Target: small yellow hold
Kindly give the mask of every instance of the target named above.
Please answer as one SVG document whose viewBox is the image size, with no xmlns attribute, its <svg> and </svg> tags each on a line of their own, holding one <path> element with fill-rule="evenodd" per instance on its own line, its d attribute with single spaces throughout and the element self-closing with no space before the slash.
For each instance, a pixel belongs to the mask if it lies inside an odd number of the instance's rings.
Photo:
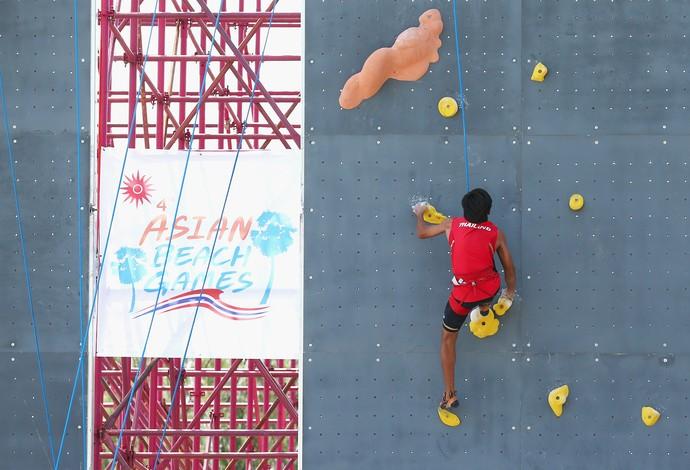
<svg viewBox="0 0 690 470">
<path fill-rule="evenodd" d="M 489 309 L 486 315 L 482 314 L 477 306 L 470 314 L 469 330 L 480 339 L 497 334 L 500 324 L 500 320 L 496 319 L 493 310 Z"/>
<path fill-rule="evenodd" d="M 423 218 L 425 222 L 436 225 L 440 224 L 448 218 L 441 213 L 436 210 L 432 205 L 427 204 L 426 208 L 423 214 Z"/>
<path fill-rule="evenodd" d="M 541 82 L 543 82 L 545 78 L 548 73 L 548 68 L 542 63 L 540 62 L 535 65 L 531 78 L 532 81 Z"/>
<path fill-rule="evenodd" d="M 502 316 L 511 308 L 512 304 L 512 300 L 507 297 L 501 296 L 498 301 L 493 307 L 493 310 L 497 316 Z"/>
<path fill-rule="evenodd" d="M 565 403 L 569 394 L 569 389 L 568 385 L 564 385 L 552 390 L 548 396 L 548 402 L 552 410 L 557 417 L 561 417 L 563 410 L 563 406 Z"/>
<path fill-rule="evenodd" d="M 653 408 L 649 406 L 643 406 L 641 412 L 642 420 L 646 426 L 650 427 L 656 424 L 661 414 L 660 412 Z"/>
<path fill-rule="evenodd" d="M 443 408 L 439 407 L 437 411 L 440 419 L 442 423 L 448 426 L 453 427 L 460 426 L 461 422 L 460 418 L 455 414 Z"/>
<path fill-rule="evenodd" d="M 578 211 L 582 209 L 584 205 L 584 197 L 580 194 L 574 193 L 576 194 L 571 195 L 569 201 L 569 205 L 570 209 L 574 211 Z"/>
<path fill-rule="evenodd" d="M 458 111 L 458 103 L 454 98 L 450 97 L 444 97 L 439 100 L 438 105 L 438 111 L 443 117 L 450 118 L 456 115 Z"/>
</svg>

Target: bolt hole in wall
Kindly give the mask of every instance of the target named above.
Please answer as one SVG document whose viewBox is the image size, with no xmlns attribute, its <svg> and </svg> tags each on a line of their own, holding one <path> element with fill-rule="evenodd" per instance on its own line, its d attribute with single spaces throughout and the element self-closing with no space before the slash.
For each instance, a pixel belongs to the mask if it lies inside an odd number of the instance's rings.
<svg viewBox="0 0 690 470">
<path fill-rule="evenodd" d="M 307 145 L 306 149 L 305 227 L 319 224 L 318 234 L 305 233 L 305 357 L 305 403 L 309 403 L 310 384 L 323 396 L 345 388 L 363 391 L 356 402 L 345 397 L 338 411 L 317 399 L 305 409 L 304 463 L 341 468 L 351 465 L 420 468 L 430 465 L 505 468 L 568 468 L 574 461 L 596 468 L 682 467 L 688 447 L 682 430 L 687 408 L 685 378 L 690 369 L 682 333 L 690 321 L 678 313 L 686 302 L 687 162 L 683 149 L 689 142 L 685 60 L 686 24 L 681 4 L 663 1 L 590 2 L 522 2 L 470 0 L 458 3 L 472 185 L 484 185 L 494 196 L 493 220 L 508 234 L 519 270 L 519 300 L 502 319 L 498 333 L 480 341 L 464 329 L 459 338 L 457 378 L 462 426 L 448 432 L 433 414 L 442 386 L 437 356 L 439 322 L 449 285 L 448 248 L 442 241 L 415 240 L 408 201 L 416 196 L 427 199 L 443 214 L 456 214 L 464 188 L 463 141 L 460 113 L 448 118 L 439 113 L 439 99 L 451 97 L 460 104 L 454 57 L 451 2 L 354 3 L 316 2 L 307 5 L 306 88 L 317 91 L 318 100 L 306 102 Z M 376 48 L 388 46 L 428 8 L 439 8 L 444 22 L 438 61 L 414 85 L 390 79 L 375 95 L 349 111 L 337 104 L 344 83 Z M 567 384 L 570 392 L 559 418 L 549 410 L 548 392 Z M 401 393 L 415 398 L 404 402 L 385 385 L 391 377 L 421 377 L 429 381 L 403 382 Z M 662 413 L 653 428 L 645 427 L 641 408 L 648 405 Z M 372 431 L 345 439 L 335 433 L 364 426 Z M 344 51 L 339 36 L 360 36 L 355 47 Z M 353 450 L 365 448 L 376 431 L 376 448 L 356 455 Z M 345 306 L 350 315 L 333 314 L 332 304 Z M 362 408 L 373 410 L 367 419 L 353 415 Z M 543 81 L 531 80 L 543 64 Z M 562 445 L 565 439 L 577 438 L 578 446 Z M 332 457 L 336 450 L 353 458 Z M 401 430 L 393 439 L 384 431 Z M 662 362 L 672 352 L 673 365 Z"/>
</svg>

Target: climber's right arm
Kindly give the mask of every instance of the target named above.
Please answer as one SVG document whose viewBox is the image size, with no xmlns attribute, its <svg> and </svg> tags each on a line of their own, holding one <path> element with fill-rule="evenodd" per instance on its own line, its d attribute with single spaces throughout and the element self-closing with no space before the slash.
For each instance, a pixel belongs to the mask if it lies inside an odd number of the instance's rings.
<svg viewBox="0 0 690 470">
<path fill-rule="evenodd" d="M 417 223 L 416 229 L 418 238 L 423 239 L 434 237 L 444 233 L 448 236 L 451 225 L 451 219 L 449 218 L 445 219 L 442 223 L 435 225 L 427 224 L 423 219 L 423 210 L 416 211 Z"/>
</svg>

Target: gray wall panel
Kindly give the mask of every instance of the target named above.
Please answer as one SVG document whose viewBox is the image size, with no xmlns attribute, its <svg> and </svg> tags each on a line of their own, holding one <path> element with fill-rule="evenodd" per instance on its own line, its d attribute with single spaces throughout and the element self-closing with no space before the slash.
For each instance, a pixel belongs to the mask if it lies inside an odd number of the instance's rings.
<svg viewBox="0 0 690 470">
<path fill-rule="evenodd" d="M 534 0 L 526 0 L 522 2 L 523 65 L 527 68 L 535 63 L 527 63 L 528 58 L 542 60 L 550 69 L 551 79 L 538 86 L 523 80 L 523 111 L 525 131 L 540 134 L 571 134 L 594 133 L 617 134 L 656 133 L 686 134 L 690 131 L 688 102 L 690 92 L 687 86 L 690 37 L 687 1 L 642 1 L 554 2 Z"/>
<path fill-rule="evenodd" d="M 83 226 L 76 227 L 74 64 L 72 2 L 16 1 L 0 1 L 0 62 L 3 74 L 17 178 L 18 192 L 22 211 L 37 323 L 46 377 L 46 384 L 56 447 L 63 426 L 79 348 L 77 231 L 81 230 L 88 254 L 88 210 L 83 211 Z M 6 306 L 0 313 L 0 373 L 6 384 L 4 398 L 0 407 L 0 419 L 4 424 L 3 437 L 0 441 L 1 469 L 51 469 L 48 441 L 35 356 L 35 350 L 13 201 L 8 170 L 4 127 L 1 131 L 0 173 L 4 181 L 0 188 L 0 255 L 3 259 L 2 282 L 0 292 Z M 89 110 L 90 2 L 80 0 L 80 32 L 81 114 L 82 197 L 88 202 L 89 156 Z M 81 469 L 81 404 L 76 401 L 60 468 Z"/>
<path fill-rule="evenodd" d="M 669 330 L 690 328 L 688 316 L 678 314 L 688 302 L 687 279 L 690 270 L 687 243 L 689 205 L 686 192 L 688 173 L 686 150 L 690 142 L 687 136 L 628 136 L 575 137 L 529 136 L 523 154 L 524 183 L 523 200 L 523 315 L 526 335 L 532 340 L 533 346 L 542 352 L 591 350 L 597 342 L 597 350 L 604 352 L 656 352 L 666 344 L 678 352 L 688 353 L 688 343 L 668 335 Z M 580 192 L 586 197 L 586 209 L 577 215 L 567 209 L 567 199 L 572 192 Z M 550 335 L 539 334 L 543 327 L 541 319 L 547 316 L 549 320 Z M 545 294 L 554 300 L 544 303 Z"/>
<path fill-rule="evenodd" d="M 308 28 L 305 87 L 312 102 L 311 110 L 319 113 L 319 119 L 307 123 L 319 134 L 348 134 L 357 135 L 379 133 L 385 135 L 462 133 L 459 121 L 448 122 L 436 112 L 438 97 L 457 95 L 458 86 L 450 3 L 440 2 L 379 1 L 343 4 L 335 0 L 321 2 L 306 2 L 311 24 Z M 473 116 L 468 125 L 471 132 L 490 135 L 510 133 L 517 129 L 520 117 L 520 23 L 514 19 L 520 16 L 520 2 L 509 0 L 493 0 L 489 2 L 469 2 L 462 5 L 467 18 L 460 25 L 464 46 L 463 54 L 464 84 L 467 89 L 466 103 Z M 349 76 L 360 70 L 364 61 L 375 48 L 392 45 L 396 37 L 403 29 L 418 25 L 418 18 L 427 8 L 439 8 L 444 14 L 443 44 L 439 52 L 441 60 L 432 66 L 430 73 L 420 82 L 389 82 L 380 91 L 377 99 L 365 101 L 360 107 L 361 112 L 351 114 L 347 120 L 340 119 L 338 100 L 340 89 Z M 473 30 L 474 24 L 491 25 L 482 31 Z"/>
<path fill-rule="evenodd" d="M 305 382 L 311 385 L 304 390 L 305 445 L 304 468 L 326 468 L 343 469 L 358 465 L 362 468 L 428 468 L 432 462 L 451 462 L 456 467 L 484 462 L 489 467 L 500 466 L 509 456 L 519 454 L 520 436 L 512 427 L 519 427 L 520 407 L 506 408 L 492 413 L 495 403 L 510 399 L 516 385 L 521 382 L 519 363 L 513 363 L 509 353 L 488 353 L 482 355 L 482 361 L 466 362 L 457 382 L 478 392 L 462 398 L 462 407 L 478 410 L 477 416 L 452 431 L 439 424 L 435 409 L 428 405 L 437 398 L 432 384 L 440 381 L 440 370 L 428 366 L 438 358 L 435 353 L 406 352 L 402 361 L 400 352 L 374 354 L 366 353 L 312 353 L 306 348 Z M 481 374 L 485 369 L 504 370 L 500 376 Z M 326 369 L 337 370 L 337 374 L 323 374 Z"/>
<path fill-rule="evenodd" d="M 523 386 L 521 399 L 522 411 L 522 468 L 556 469 L 593 468 L 623 469 L 640 468 L 686 468 L 688 461 L 688 426 L 687 377 L 690 365 L 686 356 L 664 363 L 659 355 L 561 354 L 525 354 L 522 359 Z M 571 393 L 562 416 L 556 419 L 545 405 L 544 388 L 551 388 L 569 382 Z M 649 403 L 655 403 L 664 414 L 655 428 L 647 428 L 640 422 L 640 406 Z"/>
<path fill-rule="evenodd" d="M 450 2 L 388 1 L 306 2 L 305 275 L 304 468 L 635 469 L 688 468 L 688 328 L 688 173 L 687 46 L 688 1 L 563 2 L 459 0 L 467 106 L 471 186 L 485 186 L 495 197 L 494 221 L 506 232 L 518 265 L 520 299 L 502 322 L 499 335 L 480 341 L 464 329 L 459 336 L 457 375 L 463 425 L 450 430 L 439 423 L 435 413 L 442 386 L 438 355 L 440 317 L 449 288 L 448 248 L 444 240 L 416 240 L 408 201 L 415 196 L 426 196 L 443 212 L 456 214 L 465 184 L 460 118 L 445 120 L 435 111 L 438 98 L 458 93 Z M 377 96 L 350 112 L 338 109 L 338 90 L 372 50 L 388 44 L 430 6 L 442 10 L 445 26 L 440 61 L 417 83 L 388 82 Z M 565 382 L 572 390 L 562 418 L 556 418 L 546 403 L 548 391 Z M 645 428 L 640 419 L 640 408 L 649 403 L 664 414 L 655 428 Z M 552 72 L 542 85 L 528 80 L 537 59 L 546 63 Z M 568 197 L 576 191 L 586 196 L 586 209 L 576 214 L 568 209 Z"/>
</svg>

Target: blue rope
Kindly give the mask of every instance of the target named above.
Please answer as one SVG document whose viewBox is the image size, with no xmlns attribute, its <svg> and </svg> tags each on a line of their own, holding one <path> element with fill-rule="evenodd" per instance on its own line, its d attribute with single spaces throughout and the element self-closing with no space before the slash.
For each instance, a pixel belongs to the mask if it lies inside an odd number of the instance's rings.
<svg viewBox="0 0 690 470">
<path fill-rule="evenodd" d="M 156 470 L 163 447 L 163 442 L 167 433 L 168 425 L 182 379 L 184 367 L 192 337 L 211 263 L 220 231 L 218 229 L 215 234 L 207 265 L 205 271 L 200 291 L 199 297 L 186 343 L 184 353 L 180 363 L 180 367 L 173 390 L 170 406 L 167 413 L 152 470 Z M 256 74 L 256 80 L 254 80 L 247 109 L 244 120 L 242 124 L 242 130 L 238 141 L 238 145 L 229 181 L 226 190 L 224 201 L 220 215 L 217 220 L 223 220 L 240 152 L 241 151 L 247 126 L 247 122 L 255 97 L 257 83 L 259 82 L 261 66 L 263 63 L 265 51 L 272 26 L 275 10 L 280 0 L 276 0 L 269 18 L 269 22 Z M 192 132 L 192 142 L 194 138 L 194 134 Z"/>
<path fill-rule="evenodd" d="M 458 72 L 459 91 L 461 115 L 463 133 L 464 151 L 465 167 L 466 189 L 468 193 L 470 190 L 470 171 L 467 135 L 467 130 L 465 110 L 465 101 L 462 74 L 461 49 L 460 48 L 458 26 L 456 0 L 453 0 L 452 4 L 453 12 L 454 29 L 455 39 L 455 49 Z"/>
<path fill-rule="evenodd" d="M 84 331 L 83 286 L 84 279 L 83 268 L 82 210 L 81 177 L 81 140 L 80 89 L 79 44 L 78 11 L 78 0 L 73 0 L 74 39 L 75 99 L 76 178 L 76 205 L 77 213 L 76 222 L 77 242 L 78 248 L 77 253 L 78 275 L 78 293 L 79 309 L 78 307 L 80 339 L 85 336 Z M 87 428 L 85 390 L 85 372 L 83 367 L 80 376 L 80 390 L 82 422 L 81 427 L 82 434 L 83 468 L 88 469 L 87 454 Z"/>
<path fill-rule="evenodd" d="M 213 33 L 210 44 L 199 94 L 191 137 L 189 144 L 176 204 L 173 221 L 177 220 L 177 218 L 185 184 L 197 123 L 199 112 L 203 98 L 203 93 L 210 64 L 216 34 L 218 29 L 221 12 L 224 2 L 220 2 L 218 13 L 217 12 Z M 173 222 L 168 238 L 168 242 L 159 285 L 152 313 L 142 351 L 139 361 L 137 372 L 134 378 L 133 384 L 137 384 L 139 377 L 141 373 L 147 348 L 162 290 L 171 246 L 175 229 L 175 225 Z M 133 388 L 128 397 L 126 409 L 121 415 L 122 416 L 121 425 L 111 465 L 111 470 L 114 470 L 119 452 L 121 442 L 127 422 L 133 398 L 135 394 Z"/>
<path fill-rule="evenodd" d="M 119 177 L 118 183 L 115 189 L 115 200 L 113 206 L 100 266 L 99 266 L 95 284 L 87 322 L 81 340 L 81 345 L 78 363 L 74 378 L 65 420 L 54 470 L 59 470 L 60 462 L 63 450 L 77 387 L 79 383 L 78 379 L 83 367 L 83 360 L 89 332 L 95 309 L 96 301 L 99 292 L 102 273 L 104 268 L 117 207 L 129 150 L 131 141 L 136 127 L 136 114 L 140 98 L 141 91 L 143 87 L 138 87 L 136 95 L 134 108 L 130 119 L 130 123 L 124 157 Z M 149 57 L 149 52 L 151 41 L 153 34 L 153 25 L 156 23 L 158 11 L 158 0 L 155 0 L 154 8 L 151 22 L 151 26 L 138 84 L 143 82 L 145 70 Z"/>
<path fill-rule="evenodd" d="M 15 207 L 23 266 L 27 291 L 28 306 L 30 314 L 36 351 L 36 355 L 44 412 L 47 425 L 47 430 L 50 450 L 51 464 L 55 462 L 55 453 L 52 427 L 45 381 L 43 364 L 40 349 L 40 345 L 37 321 L 33 302 L 32 291 L 24 233 L 17 187 L 13 152 L 10 135 L 10 130 L 6 99 L 4 88 L 2 73 L 0 71 L 0 93 L 8 154 L 9 171 Z"/>
</svg>

